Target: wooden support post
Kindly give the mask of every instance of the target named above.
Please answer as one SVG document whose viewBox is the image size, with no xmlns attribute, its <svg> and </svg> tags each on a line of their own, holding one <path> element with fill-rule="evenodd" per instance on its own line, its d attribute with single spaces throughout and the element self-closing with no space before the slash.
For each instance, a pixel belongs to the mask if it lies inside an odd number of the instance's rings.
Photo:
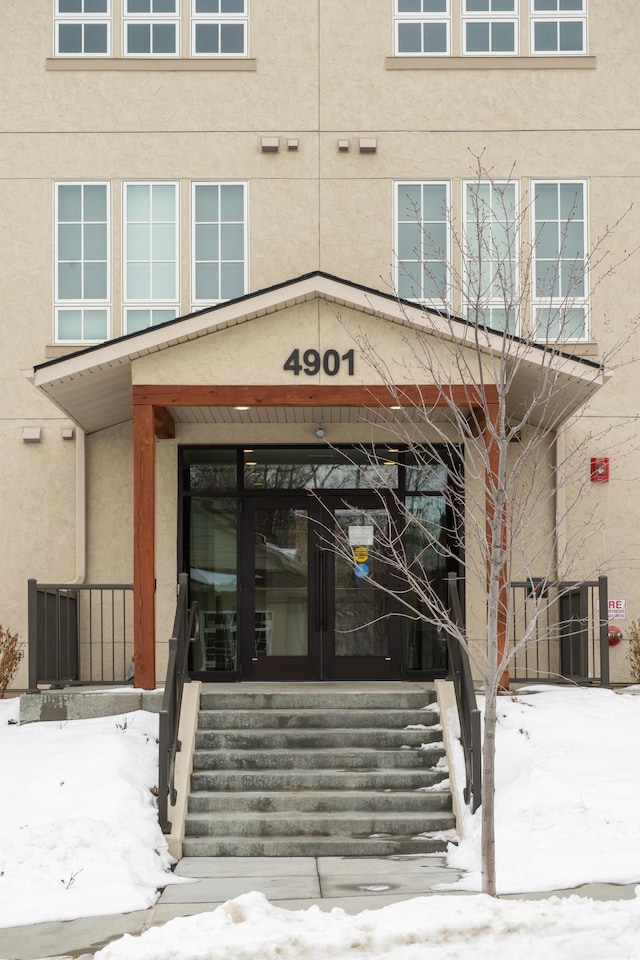
<svg viewBox="0 0 640 960">
<path fill-rule="evenodd" d="M 133 494 L 133 551 L 134 573 L 134 687 L 150 690 L 155 688 L 155 418 L 153 405 L 133 403 L 133 459 L 134 463 Z"/>
</svg>

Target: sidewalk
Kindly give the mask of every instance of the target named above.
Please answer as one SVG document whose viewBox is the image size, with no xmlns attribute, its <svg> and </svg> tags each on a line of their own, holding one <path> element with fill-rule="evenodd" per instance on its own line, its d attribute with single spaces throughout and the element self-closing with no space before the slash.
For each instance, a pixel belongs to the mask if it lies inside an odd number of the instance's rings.
<svg viewBox="0 0 640 960">
<path fill-rule="evenodd" d="M 326 910 L 339 907 L 352 914 L 420 896 L 443 894 L 436 886 L 457 881 L 459 873 L 446 866 L 443 855 L 413 855 L 382 858 L 184 858 L 176 867 L 176 875 L 192 878 L 194 882 L 167 886 L 155 906 L 145 910 L 123 915 L 102 916 L 0 929 L 0 959 L 5 960 L 37 960 L 54 957 L 89 955 L 126 933 L 136 935 L 179 916 L 187 916 L 211 910 L 228 900 L 251 891 L 262 891 L 272 904 L 289 910 L 304 910 L 315 904 Z M 537 899 L 575 894 L 597 900 L 634 899 L 636 883 L 628 885 L 592 884 L 569 890 L 512 895 L 508 898 Z M 460 896 L 473 895 L 460 892 Z"/>
</svg>

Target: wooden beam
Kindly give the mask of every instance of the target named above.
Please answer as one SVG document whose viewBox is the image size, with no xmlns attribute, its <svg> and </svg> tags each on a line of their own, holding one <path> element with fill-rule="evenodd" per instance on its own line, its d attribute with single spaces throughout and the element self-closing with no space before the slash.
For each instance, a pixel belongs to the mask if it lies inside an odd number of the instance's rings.
<svg viewBox="0 0 640 960">
<path fill-rule="evenodd" d="M 175 422 L 169 410 L 164 406 L 153 406 L 154 418 L 154 432 L 157 439 L 175 439 L 176 433 L 175 426 Z"/>
<path fill-rule="evenodd" d="M 149 404 L 134 405 L 133 416 L 133 463 L 133 523 L 134 605 L 134 687 L 151 690 L 155 688 L 155 419 L 153 406 Z"/>
<path fill-rule="evenodd" d="M 328 406 L 392 407 L 398 404 L 409 407 L 442 407 L 454 404 L 460 407 L 473 407 L 483 405 L 483 395 L 491 397 L 497 390 L 490 384 L 481 390 L 475 386 L 457 385 L 409 385 L 390 387 L 382 385 L 198 385 L 133 385 L 133 403 L 163 407 L 184 406 L 239 406 L 264 407 L 287 406 L 295 407 Z"/>
</svg>

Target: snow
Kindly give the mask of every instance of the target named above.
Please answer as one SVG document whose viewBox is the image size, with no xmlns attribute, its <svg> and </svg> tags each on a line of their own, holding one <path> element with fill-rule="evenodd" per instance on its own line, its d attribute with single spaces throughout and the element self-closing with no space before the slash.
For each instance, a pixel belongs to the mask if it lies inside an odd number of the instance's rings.
<svg viewBox="0 0 640 960">
<path fill-rule="evenodd" d="M 158 826 L 152 788 L 156 783 L 157 717 L 145 712 L 94 720 L 16 725 L 17 700 L 0 702 L 0 742 L 5 790 L 0 797 L 0 927 L 142 909 L 156 901 L 158 888 L 174 880 L 164 839 Z M 465 812 L 463 841 L 449 844 L 448 862 L 465 873 L 455 892 L 416 898 L 352 916 L 341 910 L 282 911 L 256 892 L 239 897 L 213 911 L 173 920 L 138 937 L 125 936 L 97 953 L 96 960 L 287 960 L 347 960 L 439 960 L 496 959 L 534 954 L 549 960 L 620 960 L 640 956 L 640 886 L 632 900 L 596 901 L 583 897 L 496 901 L 480 894 L 460 895 L 480 888 L 480 813 Z M 498 888 L 503 892 L 547 891 L 597 882 L 640 884 L 640 820 L 636 810 L 640 776 L 640 696 L 620 695 L 604 689 L 533 688 L 500 698 L 497 737 L 496 851 Z M 459 774 L 460 751 L 453 761 Z"/>
</svg>

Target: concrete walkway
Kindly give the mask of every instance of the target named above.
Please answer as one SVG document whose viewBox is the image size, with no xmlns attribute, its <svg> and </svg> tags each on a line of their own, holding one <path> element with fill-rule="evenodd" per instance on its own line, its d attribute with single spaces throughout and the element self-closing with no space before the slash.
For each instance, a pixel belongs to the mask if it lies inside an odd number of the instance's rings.
<svg viewBox="0 0 640 960">
<path fill-rule="evenodd" d="M 223 902 L 250 891 L 260 891 L 275 905 L 286 909 L 303 910 L 315 904 L 328 911 L 338 906 L 351 913 L 380 908 L 388 904 L 416 897 L 444 893 L 436 887 L 457 881 L 459 873 L 447 867 L 443 855 L 412 855 L 381 858 L 302 857 L 296 858 L 183 858 L 176 867 L 176 874 L 193 881 L 166 887 L 157 903 L 151 909 L 123 915 L 102 916 L 0 929 L 0 959 L 5 960 L 34 960 L 72 955 L 76 958 L 88 957 L 103 946 L 126 933 L 136 935 L 179 916 L 187 916 L 212 910 Z M 595 899 L 634 899 L 636 885 L 590 884 L 576 889 L 519 895 L 524 900 L 576 894 Z"/>
</svg>

